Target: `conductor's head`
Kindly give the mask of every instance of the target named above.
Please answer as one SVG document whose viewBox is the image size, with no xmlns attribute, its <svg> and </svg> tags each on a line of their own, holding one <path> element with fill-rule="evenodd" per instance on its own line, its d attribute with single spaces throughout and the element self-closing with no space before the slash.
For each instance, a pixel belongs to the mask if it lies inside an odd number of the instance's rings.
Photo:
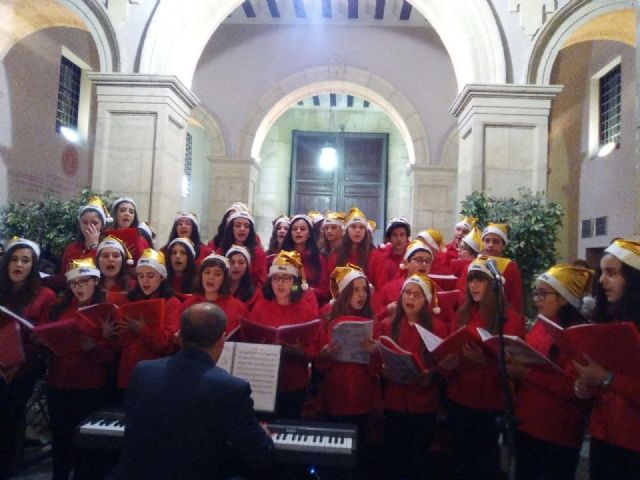
<svg viewBox="0 0 640 480">
<path fill-rule="evenodd" d="M 208 351 L 216 361 L 224 343 L 224 334 L 226 327 L 226 316 L 223 310 L 211 303 L 206 302 L 193 305 L 187 308 L 183 313 L 181 318 L 180 337 L 183 348 L 198 348 Z"/>
</svg>

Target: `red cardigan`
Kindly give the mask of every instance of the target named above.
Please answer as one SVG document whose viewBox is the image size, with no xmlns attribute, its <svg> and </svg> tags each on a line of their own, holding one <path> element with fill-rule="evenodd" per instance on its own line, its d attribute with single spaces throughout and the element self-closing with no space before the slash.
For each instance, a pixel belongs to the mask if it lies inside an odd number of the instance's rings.
<svg viewBox="0 0 640 480">
<path fill-rule="evenodd" d="M 311 302 L 303 300 L 287 305 L 279 305 L 275 301 L 262 298 L 256 304 L 250 314 L 250 319 L 255 322 L 276 327 L 285 325 L 303 323 L 310 321 L 318 317 L 318 309 Z M 310 360 L 312 348 L 307 344 L 305 348 L 306 358 L 293 357 L 283 353 L 281 362 L 278 389 L 284 392 L 298 390 L 306 388 L 309 377 L 308 365 Z"/>
<path fill-rule="evenodd" d="M 597 389 L 595 393 L 595 401 L 591 413 L 589 431 L 593 437 L 608 443 L 640 453 L 640 378 L 614 372 L 614 378 L 608 389 Z"/>
<path fill-rule="evenodd" d="M 95 347 L 88 351 L 73 352 L 62 356 L 52 354 L 46 378 L 46 384 L 51 387 L 62 389 L 98 389 L 104 387 L 106 379 L 107 364 L 114 356 L 114 352 L 107 340 L 100 339 L 95 342 Z M 59 320 L 75 318 L 78 307 L 75 297 L 68 307 L 57 316 Z"/>
<path fill-rule="evenodd" d="M 137 334 L 133 334 L 135 338 L 131 341 L 122 347 L 118 372 L 118 379 L 117 384 L 119 388 L 125 388 L 127 387 L 136 365 L 139 361 L 154 359 L 171 354 L 173 351 L 174 345 L 173 336 L 178 331 L 180 322 L 180 316 L 183 310 L 182 303 L 175 297 L 166 298 L 165 311 L 165 317 L 164 330 L 158 331 L 145 324 Z"/>
<path fill-rule="evenodd" d="M 381 255 L 378 250 L 373 248 L 369 251 L 367 268 L 365 271 L 367 277 L 370 283 L 377 289 L 381 289 L 388 280 L 387 273 Z M 333 251 L 329 256 L 327 260 L 327 273 L 329 277 L 337 265 L 337 251 Z M 347 260 L 347 263 L 358 264 L 355 257 L 352 253 Z M 362 264 L 357 266 L 359 266 L 363 268 Z"/>
<path fill-rule="evenodd" d="M 518 391 L 515 404 L 516 408 L 516 417 L 519 421 L 518 429 L 534 437 L 550 443 L 573 448 L 577 448 L 581 445 L 585 428 L 588 411 L 586 403 L 576 398 L 574 394 L 574 370 L 569 357 L 561 353 L 553 361 L 564 370 L 566 376 L 555 375 L 552 377 L 532 368 L 524 379 Z M 540 353 L 548 357 L 550 350 L 554 343 L 547 330 L 541 322 L 537 322 L 526 337 L 527 342 Z"/>
<path fill-rule="evenodd" d="M 322 376 L 317 398 L 317 405 L 318 411 L 331 415 L 358 415 L 371 413 L 380 410 L 381 404 L 381 392 L 378 380 L 377 372 L 372 363 L 368 364 L 337 362 L 329 358 L 318 356 L 314 364 Z M 318 354 L 324 346 L 331 343 L 331 328 L 342 321 L 337 319 L 332 322 L 327 322 L 321 326 L 314 342 L 314 347 Z M 370 319 L 361 317 L 362 322 Z M 356 319 L 352 317 L 348 320 L 354 321 Z"/>
<path fill-rule="evenodd" d="M 501 410 L 504 406 L 503 391 L 497 361 L 485 352 L 486 360 L 484 364 L 472 364 L 467 362 L 468 368 L 463 368 L 453 372 L 449 377 L 447 397 L 457 403 L 467 407 L 482 410 Z M 524 339 L 525 333 L 525 325 L 523 317 L 517 314 L 512 310 L 506 309 L 507 322 L 504 326 L 504 334 L 518 336 Z M 481 317 L 477 307 L 473 307 L 468 323 L 469 326 L 486 328 L 485 320 Z M 466 361 L 461 358 L 461 362 Z"/>
<path fill-rule="evenodd" d="M 402 384 L 385 379 L 384 384 L 384 408 L 390 410 L 415 414 L 435 413 L 440 406 L 439 393 L 437 386 L 432 382 L 426 385 L 416 384 Z M 419 354 L 425 351 L 424 344 L 416 328 L 409 324 L 404 317 L 400 322 L 400 327 L 396 343 L 404 349 Z M 380 323 L 375 335 L 378 339 L 381 335 L 391 336 L 392 317 L 388 317 Z M 437 319 L 433 319 L 432 332 L 441 337 L 446 335 L 446 326 Z M 377 360 L 373 360 L 380 368 L 382 364 L 380 356 L 376 355 Z M 425 358 L 425 364 L 429 363 Z"/>
</svg>

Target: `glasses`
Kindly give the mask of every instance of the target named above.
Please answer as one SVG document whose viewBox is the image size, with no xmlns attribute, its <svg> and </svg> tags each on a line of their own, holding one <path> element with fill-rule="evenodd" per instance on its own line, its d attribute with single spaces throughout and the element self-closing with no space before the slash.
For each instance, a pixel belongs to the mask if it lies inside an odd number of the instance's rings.
<svg viewBox="0 0 640 480">
<path fill-rule="evenodd" d="M 413 257 L 409 260 L 418 264 L 423 264 L 427 265 L 432 263 L 432 259 L 431 258 L 423 257 Z"/>
<path fill-rule="evenodd" d="M 272 284 L 273 283 L 277 283 L 279 282 L 284 283 L 293 282 L 293 276 L 287 275 L 275 275 L 271 277 Z"/>
<path fill-rule="evenodd" d="M 416 291 L 403 291 L 402 294 L 410 298 L 417 299 L 421 299 L 425 298 L 423 293 Z"/>
<path fill-rule="evenodd" d="M 82 279 L 72 280 L 68 281 L 68 283 L 69 287 L 73 289 L 73 288 L 84 287 L 88 285 L 91 278 L 80 278 Z"/>
<path fill-rule="evenodd" d="M 553 291 L 548 291 L 536 289 L 534 289 L 532 293 L 534 298 L 536 297 L 544 300 L 545 299 L 547 295 L 554 294 L 552 295 L 557 295 L 557 292 Z"/>
</svg>

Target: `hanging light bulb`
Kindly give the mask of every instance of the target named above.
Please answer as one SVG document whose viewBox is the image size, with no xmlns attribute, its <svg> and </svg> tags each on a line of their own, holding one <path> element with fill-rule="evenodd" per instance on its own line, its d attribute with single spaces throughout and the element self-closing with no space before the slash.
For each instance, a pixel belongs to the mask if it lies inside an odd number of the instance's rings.
<svg viewBox="0 0 640 480">
<path fill-rule="evenodd" d="M 330 171 L 335 169 L 337 165 L 337 154 L 336 149 L 332 146 L 324 146 L 321 150 L 319 161 L 320 168 L 326 171 Z"/>
</svg>

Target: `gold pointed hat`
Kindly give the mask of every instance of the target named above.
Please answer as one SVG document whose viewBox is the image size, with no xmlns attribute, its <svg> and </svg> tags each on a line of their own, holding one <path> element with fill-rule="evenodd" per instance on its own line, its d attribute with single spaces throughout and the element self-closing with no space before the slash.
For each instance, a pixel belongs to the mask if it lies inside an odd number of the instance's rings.
<svg viewBox="0 0 640 480">
<path fill-rule="evenodd" d="M 354 206 L 348 212 L 345 217 L 345 226 L 347 227 L 353 223 L 361 223 L 367 227 L 367 219 L 365 214 L 358 207 Z"/>
<path fill-rule="evenodd" d="M 472 228 L 476 227 L 478 220 L 478 218 L 471 216 L 464 216 L 457 222 L 455 226 L 458 228 L 462 228 L 467 230 L 471 230 Z"/>
<path fill-rule="evenodd" d="M 544 282 L 548 284 L 570 303 L 574 307 L 579 308 L 584 297 L 589 293 L 594 274 L 594 270 L 563 264 L 558 264 L 553 266 L 541 275 L 537 277 L 536 282 Z"/>
<path fill-rule="evenodd" d="M 325 218 L 322 214 L 321 212 L 315 210 L 309 211 L 307 216 L 312 220 L 312 225 L 314 225 L 319 222 L 320 222 L 326 219 Z"/>
<path fill-rule="evenodd" d="M 507 258 L 501 257 L 496 257 L 484 255 L 480 254 L 469 264 L 468 273 L 475 271 L 479 271 L 483 273 L 492 278 L 493 278 L 493 274 L 486 265 L 489 260 L 493 260 L 495 263 L 498 270 L 502 275 L 502 284 L 506 283 L 506 279 L 504 277 L 504 272 L 511 261 Z"/>
<path fill-rule="evenodd" d="M 408 262 L 410 258 L 415 252 L 419 251 L 423 251 L 429 254 L 431 258 L 433 258 L 433 254 L 431 250 L 423 241 L 417 239 L 410 242 L 405 249 L 404 258 L 403 256 L 405 262 Z M 403 270 L 407 268 L 404 262 L 400 264 L 400 268 Z"/>
<path fill-rule="evenodd" d="M 443 243 L 443 236 L 441 232 L 437 230 L 432 228 L 427 229 L 422 231 L 417 234 L 415 238 L 422 240 L 430 249 L 434 257 L 435 257 L 442 247 Z"/>
<path fill-rule="evenodd" d="M 343 226 L 345 223 L 346 214 L 343 212 L 335 211 L 337 212 L 328 212 L 325 218 L 325 224 L 332 224 L 340 226 Z"/>
<path fill-rule="evenodd" d="M 614 256 L 624 263 L 639 271 L 640 269 L 640 243 L 634 241 L 622 239 L 615 239 L 604 251 Z"/>
<path fill-rule="evenodd" d="M 114 236 L 109 235 L 100 242 L 97 249 L 97 257 L 99 257 L 102 249 L 107 248 L 113 248 L 121 252 L 124 257 L 126 257 L 126 263 L 129 265 L 133 265 L 133 259 L 131 254 L 122 240 Z"/>
<path fill-rule="evenodd" d="M 150 248 L 146 248 L 143 252 L 139 259 L 137 264 L 136 269 L 137 270 L 144 266 L 148 266 L 152 268 L 158 272 L 163 278 L 167 278 L 167 272 L 165 260 L 165 257 L 163 253 Z"/>
<path fill-rule="evenodd" d="M 339 266 L 334 269 L 330 277 L 330 289 L 333 299 L 337 298 L 340 293 L 353 281 L 358 278 L 366 278 L 364 271 L 359 266 L 348 263 L 346 266 Z"/>
<path fill-rule="evenodd" d="M 108 223 L 113 221 L 102 199 L 97 196 L 91 196 L 86 205 L 80 207 L 78 214 L 78 219 L 87 211 L 94 211 L 98 213 L 102 221 L 103 227 Z"/>
<path fill-rule="evenodd" d="M 508 238 L 509 228 L 508 224 L 504 223 L 494 223 L 490 222 L 482 231 L 482 239 L 488 234 L 492 233 L 497 235 L 504 241 L 505 245 L 508 244 Z"/>
<path fill-rule="evenodd" d="M 284 273 L 292 275 L 299 278 L 301 282 L 301 287 L 304 291 L 308 289 L 308 285 L 306 281 L 304 269 L 300 255 L 297 251 L 287 251 L 281 250 L 275 257 L 269 270 L 269 277 L 277 273 Z"/>
<path fill-rule="evenodd" d="M 432 304 L 432 309 L 433 313 L 438 314 L 440 313 L 440 309 L 438 305 L 437 292 L 436 294 L 437 289 L 436 284 L 430 278 L 419 273 L 416 273 L 407 278 L 403 284 L 402 291 L 407 285 L 412 284 L 418 285 L 422 290 L 426 298 L 428 304 Z"/>
<path fill-rule="evenodd" d="M 477 253 L 480 253 L 482 250 L 482 234 L 478 227 L 473 227 L 468 234 L 463 237 L 462 241 Z"/>
<path fill-rule="evenodd" d="M 68 282 L 76 278 L 83 276 L 90 276 L 100 278 L 101 274 L 94 261 L 93 258 L 83 258 L 81 259 L 75 259 L 70 261 L 67 268 L 65 275 Z"/>
</svg>

